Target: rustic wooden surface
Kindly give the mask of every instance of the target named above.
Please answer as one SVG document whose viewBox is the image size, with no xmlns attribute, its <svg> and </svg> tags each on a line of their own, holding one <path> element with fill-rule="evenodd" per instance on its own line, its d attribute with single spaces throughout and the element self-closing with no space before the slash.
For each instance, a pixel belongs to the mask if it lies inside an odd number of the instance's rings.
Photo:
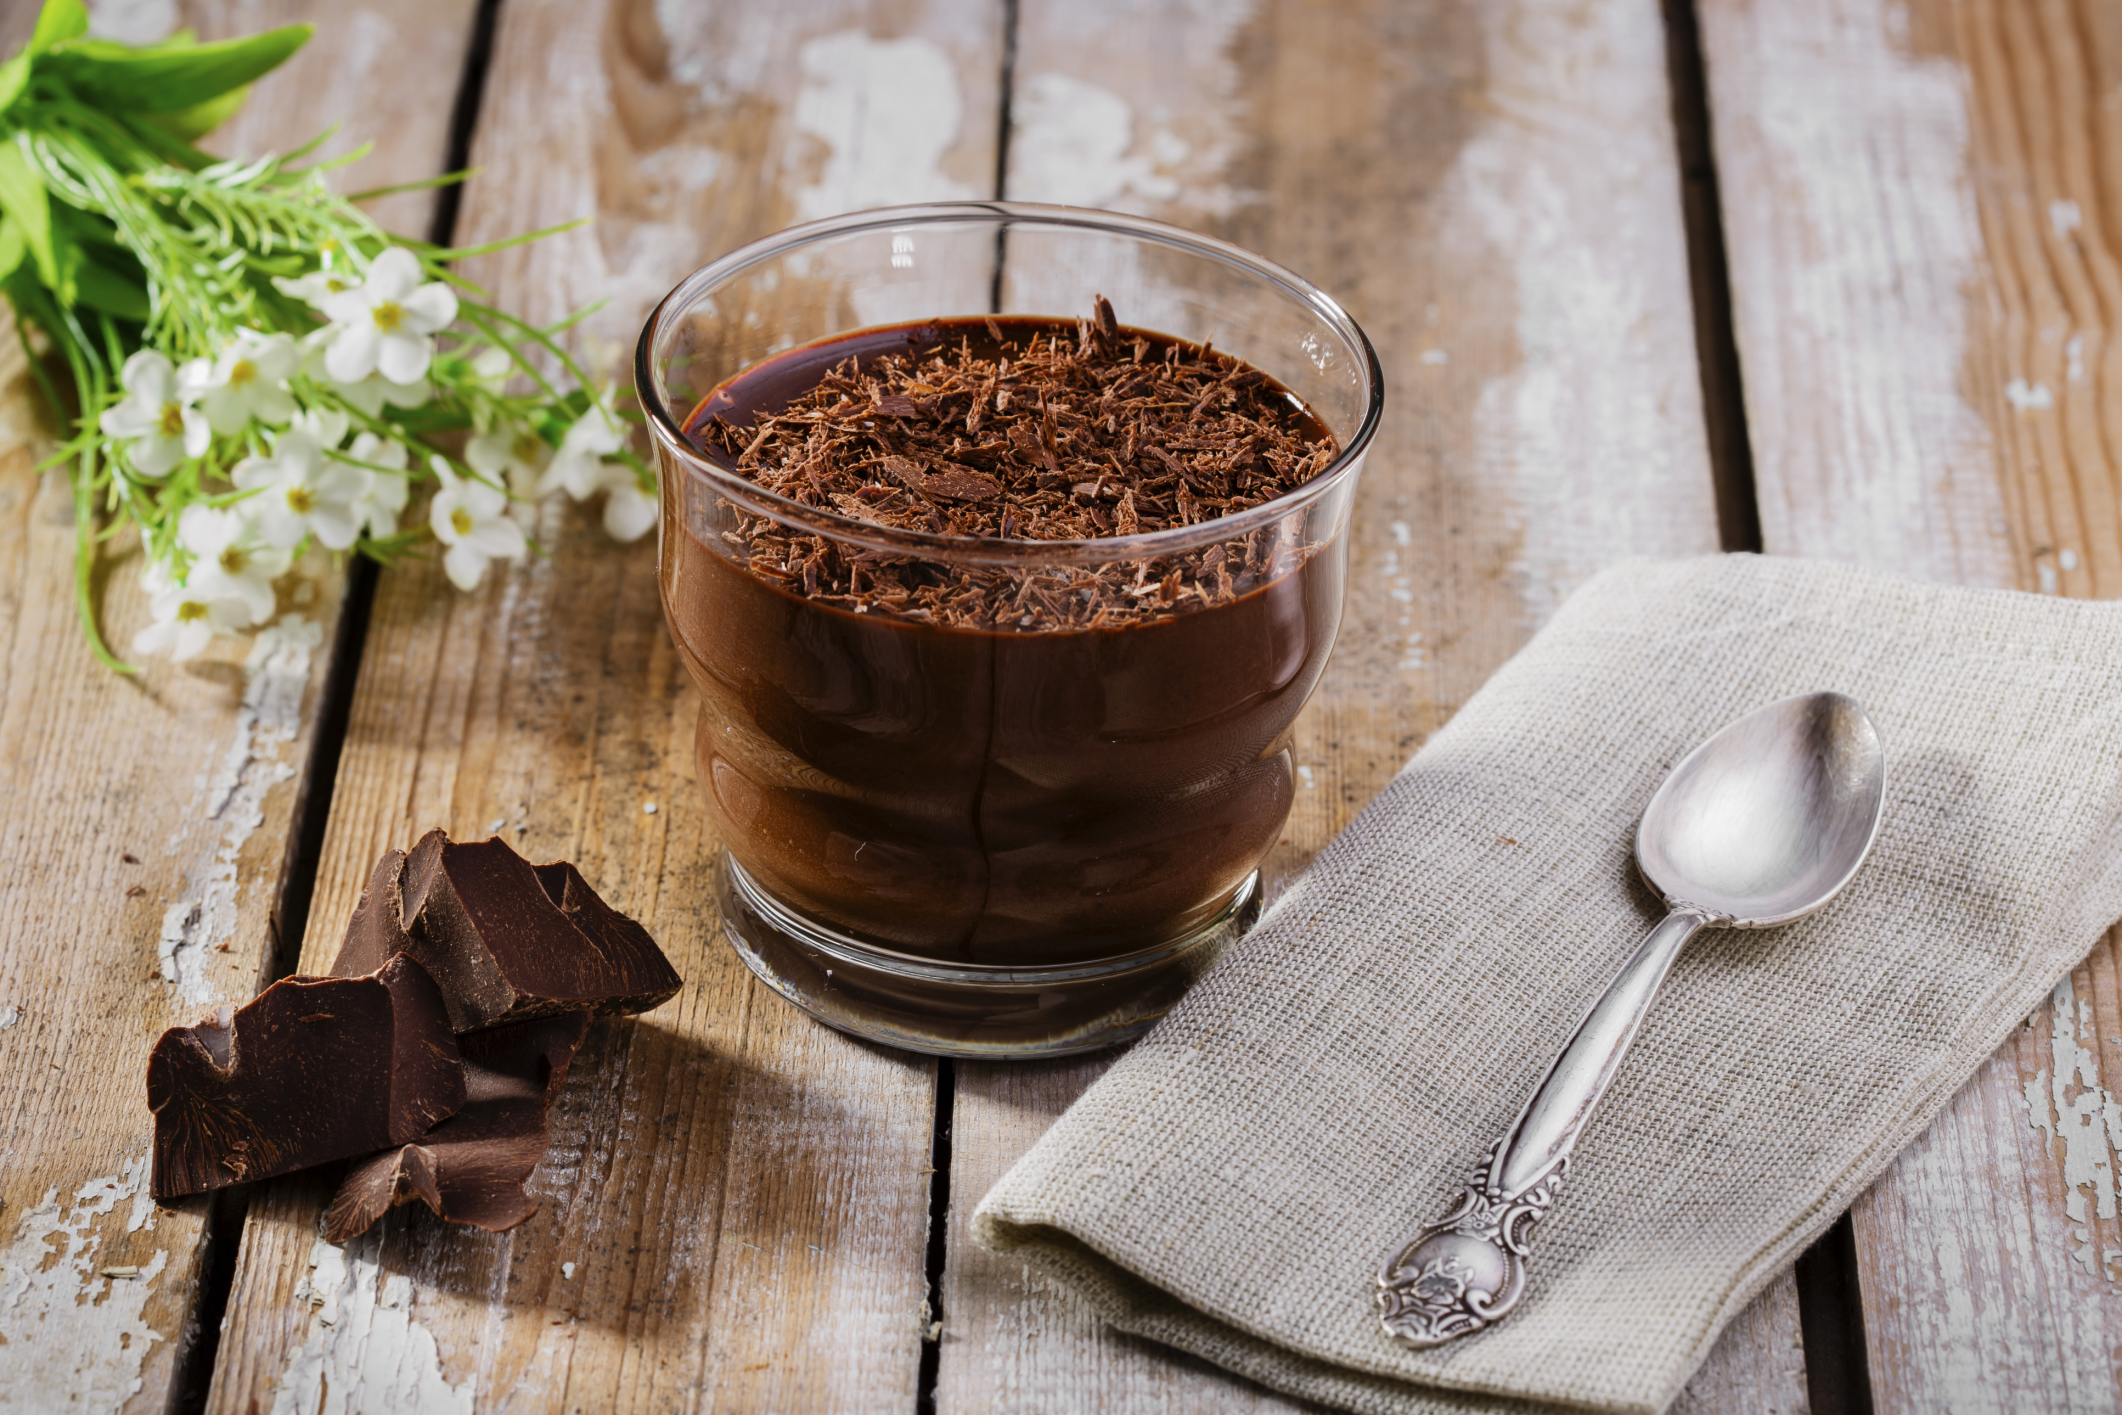
<svg viewBox="0 0 2122 1415">
<path fill-rule="evenodd" d="M 536 533 L 552 554 L 463 597 L 429 563 L 382 576 L 337 782 L 304 963 L 323 965 L 378 851 L 439 824 L 462 838 L 500 831 L 531 859 L 572 858 L 610 902 L 645 921 L 688 981 L 678 999 L 641 1020 L 601 1023 L 570 1072 L 553 1129 L 557 1147 L 535 1177 L 541 1213 L 506 1237 L 461 1232 L 405 1210 L 340 1256 L 317 1243 L 318 1190 L 298 1183 L 267 1187 L 251 1208 L 210 1408 L 363 1410 L 415 1391 L 439 1409 L 913 1409 L 923 1330 L 933 1061 L 859 1043 L 812 1024 L 763 989 L 719 939 L 704 876 L 713 849 L 692 768 L 696 698 L 662 626 L 651 541 L 620 549 L 582 512 L 551 507 Z M 581 343 L 592 362 L 615 363 L 655 299 L 706 258 L 797 219 L 887 200 L 980 191 L 994 169 L 1002 34 L 998 6 L 956 3 L 692 8 L 511 1 L 502 12 L 458 235 L 468 243 L 594 213 L 594 228 L 480 264 L 471 276 L 534 318 L 610 296 Z"/>
<path fill-rule="evenodd" d="M 1134 211 L 1220 234 L 1295 268 L 1345 302 L 1378 347 L 1391 401 L 1359 494 L 1346 621 L 1327 678 L 1296 729 L 1303 787 L 1270 871 L 1284 879 L 1329 840 L 1585 575 L 1626 554 L 1685 555 L 1718 548 L 1695 357 L 1661 18 L 1652 2 L 1593 10 L 1533 0 L 1502 6 L 1264 3 L 1204 17 L 1198 6 L 1118 0 L 1022 0 L 1005 196 Z M 1022 1269 L 973 1246 L 965 1222 L 982 1194 L 1108 1062 L 1028 1066 L 958 1063 L 937 1406 L 939 1412 L 1296 1408 L 1289 1402 L 1209 1366 L 1104 1330 Z M 1807 1406 L 1794 1285 L 1786 1275 L 1731 1331 L 1686 1396 L 1690 1410 L 1803 1411 Z"/>
<path fill-rule="evenodd" d="M 999 0 L 828 0 L 773 8 L 505 0 L 457 236 L 470 242 L 592 213 L 593 228 L 484 262 L 472 274 L 533 316 L 608 297 L 577 348 L 618 379 L 646 306 L 703 259 L 794 220 L 896 201 L 995 194 L 1008 60 L 1007 196 L 1135 209 L 1219 233 L 1293 265 L 1345 300 L 1380 346 L 1394 406 L 1365 478 L 1341 648 L 1297 735 L 1304 787 L 1270 874 L 1294 873 L 1586 575 L 1621 554 L 1691 554 L 1716 543 L 1658 13 L 1653 4 L 1017 1 L 1013 50 Z M 1259 1386 L 1106 1331 L 964 1238 L 972 1204 L 1105 1064 L 957 1065 L 939 1330 L 925 1306 L 935 1065 L 815 1028 L 761 989 L 718 939 L 702 873 L 714 846 L 691 775 L 694 697 L 660 624 L 650 548 L 615 549 L 579 511 L 552 509 L 538 531 L 551 554 L 465 598 L 420 564 L 381 577 L 340 764 L 302 961 L 322 964 L 376 851 L 437 825 L 575 859 L 612 900 L 649 923 L 689 983 L 662 1011 L 596 1027 L 561 1096 L 532 1223 L 496 1239 L 403 1211 L 343 1250 L 317 1241 L 318 1182 L 261 1185 L 246 1220 L 212 1394 L 212 1409 L 907 1409 L 933 1330 L 939 1410 L 1294 1409 Z M 2106 329 L 2122 295 L 2122 11 L 2088 0 L 1701 0 L 1737 327 L 1766 547 L 1965 582 L 2083 595 L 2122 595 L 2121 366 Z M 11 859 L 0 932 L 0 1242 L 0 1410 L 48 1408 L 66 1397 L 167 1409 L 198 1294 L 207 1206 L 156 1211 L 144 1196 L 147 1114 L 124 1084 L 158 1031 L 264 978 L 341 581 L 321 559 L 291 585 L 304 623 L 246 670 L 240 648 L 121 683 L 74 643 L 64 482 L 31 469 L 50 439 L 13 350 L 0 351 L 0 839 Z M 1856 1209 L 1871 1373 L 1880 1410 L 2116 1410 L 2122 1333 L 2122 1220 L 2117 1217 L 2122 988 L 2111 935 Z M 320 38 L 219 140 L 227 151 L 289 145 L 332 117 L 379 144 L 358 185 L 426 177 L 442 164 L 473 5 L 371 2 L 318 15 Z M 1692 1412 L 1805 1409 L 1795 1287 L 1785 1278 L 1735 1322 L 1677 1407 Z M 304 5 L 196 1 L 184 11 L 209 37 L 307 16 Z M 105 620 L 121 644 L 145 612 L 121 552 L 107 577 Z M 111 32 L 148 39 L 168 6 L 97 6 Z M 423 233 L 433 198 L 414 193 L 383 208 L 396 229 Z M 20 41 L 33 7 L 0 7 L 0 45 Z"/>
<path fill-rule="evenodd" d="M 1880 0 L 1707 0 L 1702 19 L 1737 328 L 1767 550 L 1861 561 L 1931 579 L 2103 598 L 2122 596 L 2122 400 L 2115 326 L 2122 282 L 2122 11 L 2096 0 L 1925 0 L 1905 7 Z M 2122 1029 L 2115 935 L 2109 935 L 1854 1210 L 1874 1395 L 1880 1411 L 2114 1411 L 2122 1400 L 2122 1226 L 2116 1212 Z"/>
<path fill-rule="evenodd" d="M 158 662 L 130 681 L 101 668 L 81 645 L 73 598 L 74 512 L 63 471 L 35 472 L 53 437 L 9 322 L 0 345 L 0 801 L 0 849 L 10 865 L 0 883 L 0 1072 L 9 1077 L 0 1134 L 0 1410 L 168 1408 L 197 1297 L 209 1209 L 203 1200 L 158 1212 L 146 1194 L 150 1120 L 138 1087 L 148 1046 L 163 1029 L 254 993 L 271 957 L 280 887 L 338 609 L 340 574 L 323 556 L 305 563 L 283 592 L 288 617 L 251 662 L 235 640 L 182 668 Z M 346 115 L 345 141 L 374 140 L 376 182 L 436 171 L 472 4 L 377 1 L 342 10 L 338 21 L 372 42 L 331 55 L 313 49 L 264 82 L 222 140 L 245 146 L 281 144 Z M 146 618 L 136 556 L 122 546 L 106 560 L 102 622 L 119 653 Z M 207 32 L 269 23 L 289 6 L 196 4 L 188 14 Z M 35 9 L 17 4 L 4 17 L 11 47 L 26 31 Z M 384 82 L 405 86 L 391 106 L 355 101 Z M 396 213 L 425 225 L 417 204 Z"/>
</svg>

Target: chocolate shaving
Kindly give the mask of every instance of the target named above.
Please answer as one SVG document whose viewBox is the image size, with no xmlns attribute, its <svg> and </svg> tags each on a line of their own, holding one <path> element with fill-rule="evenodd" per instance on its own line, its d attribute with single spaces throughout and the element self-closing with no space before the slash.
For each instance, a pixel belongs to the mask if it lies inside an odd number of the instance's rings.
<svg viewBox="0 0 2122 1415">
<path fill-rule="evenodd" d="M 844 360 L 780 407 L 738 427 L 726 417 L 744 373 L 705 400 L 690 429 L 703 448 L 757 484 L 790 499 L 877 526 L 951 536 L 1046 541 L 1137 535 L 1206 522 L 1266 504 L 1301 487 L 1334 461 L 1340 444 L 1281 384 L 1228 354 L 1122 326 L 1102 295 L 1088 320 L 940 320 L 918 327 L 901 351 Z M 1220 604 L 1287 574 L 1311 554 L 1298 513 L 1219 544 L 1215 562 L 1197 550 L 1076 569 L 972 568 L 867 552 L 738 510 L 726 538 L 753 572 L 795 594 L 853 611 L 979 628 L 1056 629 L 1123 625 Z"/>
<path fill-rule="evenodd" d="M 399 955 L 368 976 L 282 979 L 242 1008 L 222 1010 L 191 1027 L 170 1029 L 155 1043 L 147 1067 L 148 1104 L 156 1119 L 151 1194 L 165 1200 L 300 1169 L 415 1139 L 458 1110 L 466 1100 L 465 1081 L 441 992 L 417 960 Z"/>
<path fill-rule="evenodd" d="M 466 1096 L 463 1108 L 410 1144 L 374 1155 L 352 1167 L 332 1199 L 326 1221 L 326 1241 L 343 1244 L 366 1230 L 394 1206 L 420 1200 L 443 1219 L 504 1233 L 537 1213 L 538 1205 L 523 1188 L 548 1146 L 548 1110 L 590 1025 L 590 1012 L 574 1011 L 488 1029 L 461 1038 Z"/>
<path fill-rule="evenodd" d="M 388 851 L 373 873 L 331 972 L 339 976 L 373 967 L 378 958 L 404 951 L 420 961 L 440 985 L 454 1030 L 468 1032 L 510 1021 L 581 1009 L 607 1014 L 639 1012 L 658 1006 L 679 991 L 681 980 L 644 929 L 604 904 L 570 864 L 532 867 L 501 839 L 455 844 L 437 829 L 423 837 L 408 856 Z"/>
</svg>

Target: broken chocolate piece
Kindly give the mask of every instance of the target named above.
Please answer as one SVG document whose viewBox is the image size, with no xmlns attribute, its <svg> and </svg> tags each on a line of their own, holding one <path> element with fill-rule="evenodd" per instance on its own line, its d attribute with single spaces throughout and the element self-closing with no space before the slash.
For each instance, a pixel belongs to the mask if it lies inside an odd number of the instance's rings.
<svg viewBox="0 0 2122 1415">
<path fill-rule="evenodd" d="M 560 861 L 532 868 L 547 896 L 600 952 L 618 976 L 630 980 L 637 990 L 630 996 L 607 999 L 596 1009 L 611 1015 L 647 1011 L 676 996 L 683 982 L 642 924 L 606 905 L 571 862 Z"/>
<path fill-rule="evenodd" d="M 332 1200 L 327 1217 L 326 1240 L 341 1244 L 366 1230 L 391 1207 L 420 1199 L 442 1218 L 496 1232 L 507 1231 L 532 1216 L 539 1206 L 522 1187 L 546 1151 L 548 1108 L 589 1028 L 590 1013 L 575 1011 L 489 1029 L 461 1039 L 467 1095 L 464 1107 L 413 1143 L 372 1156 L 351 1168 Z"/>
<path fill-rule="evenodd" d="M 331 976 L 358 976 L 376 971 L 395 953 L 411 951 L 411 942 L 403 923 L 400 885 L 405 856 L 403 851 L 388 849 L 379 859 L 351 917 L 341 949 L 330 968 Z"/>
<path fill-rule="evenodd" d="M 465 1078 L 440 990 L 416 960 L 401 955 L 366 977 L 284 978 L 248 1004 L 163 1033 L 151 1053 L 147 1070 L 148 1105 L 157 1119 L 151 1194 L 164 1200 L 287 1172 L 415 1139 L 464 1105 Z"/>
<path fill-rule="evenodd" d="M 579 1008 L 615 1015 L 648 1010 L 675 995 L 681 981 L 644 929 L 603 903 L 569 864 L 541 867 L 554 872 L 549 882 L 501 839 L 454 844 L 438 829 L 425 835 L 399 863 L 387 855 L 379 864 L 332 971 L 341 975 L 370 963 L 379 948 L 403 949 L 419 960 L 437 980 L 458 1033 Z"/>
</svg>

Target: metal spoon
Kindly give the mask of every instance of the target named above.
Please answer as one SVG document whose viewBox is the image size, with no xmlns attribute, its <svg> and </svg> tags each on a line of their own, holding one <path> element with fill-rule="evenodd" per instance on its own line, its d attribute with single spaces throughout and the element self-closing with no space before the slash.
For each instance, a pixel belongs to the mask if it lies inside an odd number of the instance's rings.
<svg viewBox="0 0 2122 1415">
<path fill-rule="evenodd" d="M 1762 928 L 1793 921 L 1826 905 L 1860 868 L 1880 827 L 1886 770 L 1878 733 L 1855 699 L 1831 691 L 1783 699 L 1740 718 L 1701 744 L 1672 770 L 1646 807 L 1635 841 L 1638 866 L 1671 910 L 1649 933 L 1544 1076 L 1518 1120 L 1490 1149 L 1457 1210 L 1425 1228 L 1391 1258 L 1378 1277 L 1376 1298 L 1386 1333 L 1414 1347 L 1431 1347 L 1482 1329 L 1510 1312 L 1524 1291 L 1528 1232 L 1553 1203 L 1581 1131 L 1614 1077 L 1661 983 L 1686 941 L 1704 927 Z"/>
</svg>

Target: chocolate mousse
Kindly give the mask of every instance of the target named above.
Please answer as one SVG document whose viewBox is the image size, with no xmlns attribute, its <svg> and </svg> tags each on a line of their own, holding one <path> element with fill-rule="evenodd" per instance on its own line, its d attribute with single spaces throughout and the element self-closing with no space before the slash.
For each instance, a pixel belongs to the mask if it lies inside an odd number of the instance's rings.
<svg viewBox="0 0 2122 1415">
<path fill-rule="evenodd" d="M 1039 542 L 1092 541 L 1205 525 L 1277 501 L 1331 465 L 1339 444 L 1295 396 L 1259 369 L 1210 347 L 1120 325 L 1102 298 L 1091 320 L 978 316 L 870 329 L 790 350 L 744 370 L 709 393 L 684 425 L 699 453 L 766 490 L 864 526 L 960 538 L 987 557 L 842 540 L 723 502 L 705 514 L 667 477 L 663 598 L 678 645 L 704 695 L 697 739 L 700 774 L 722 837 L 747 873 L 790 907 L 869 941 L 942 960 L 1034 966 L 1100 958 L 1177 939 L 1216 915 L 1276 840 L 1292 799 L 1291 723 L 1324 669 L 1343 595 L 1343 559 L 1308 538 L 1301 509 L 1225 537 L 1115 544 L 1112 559 L 1042 552 Z"/>
</svg>

